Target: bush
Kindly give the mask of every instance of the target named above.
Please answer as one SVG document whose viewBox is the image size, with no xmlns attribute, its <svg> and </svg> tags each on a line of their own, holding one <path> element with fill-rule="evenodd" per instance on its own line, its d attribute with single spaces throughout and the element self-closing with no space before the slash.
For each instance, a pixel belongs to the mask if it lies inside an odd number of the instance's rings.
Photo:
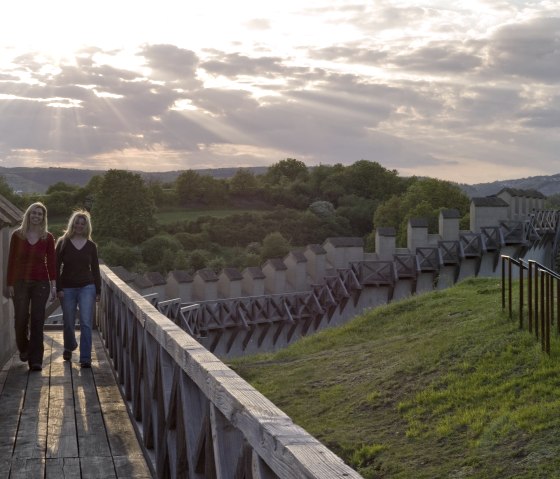
<svg viewBox="0 0 560 479">
<path fill-rule="evenodd" d="M 193 250 L 198 248 L 202 248 L 207 245 L 209 241 L 208 236 L 204 233 L 193 233 L 181 232 L 175 234 L 174 238 L 181 243 L 183 249 L 188 250 Z"/>
<path fill-rule="evenodd" d="M 174 237 L 167 235 L 158 235 L 148 239 L 141 244 L 140 247 L 142 253 L 142 257 L 145 263 L 149 265 L 156 265 L 161 261 L 162 257 L 166 251 L 170 251 L 173 254 L 182 249 L 181 243 Z"/>
<path fill-rule="evenodd" d="M 309 206 L 309 210 L 314 214 L 320 218 L 325 219 L 333 217 L 335 213 L 335 209 L 332 203 L 327 201 L 315 201 Z"/>
<path fill-rule="evenodd" d="M 288 240 L 279 232 L 274 232 L 269 234 L 264 238 L 262 247 L 261 252 L 261 259 L 263 262 L 271 258 L 281 258 L 285 256 L 290 250 L 290 244 Z"/>
<path fill-rule="evenodd" d="M 105 243 L 101 243 L 99 246 L 99 256 L 104 262 L 110 266 L 122 266 L 125 268 L 130 269 L 135 265 L 142 262 L 142 256 L 140 250 L 136 247 L 119 244 L 113 240 Z"/>
<path fill-rule="evenodd" d="M 193 272 L 205 268 L 211 257 L 211 253 L 203 249 L 197 249 L 192 251 L 188 257 L 189 269 Z"/>
</svg>

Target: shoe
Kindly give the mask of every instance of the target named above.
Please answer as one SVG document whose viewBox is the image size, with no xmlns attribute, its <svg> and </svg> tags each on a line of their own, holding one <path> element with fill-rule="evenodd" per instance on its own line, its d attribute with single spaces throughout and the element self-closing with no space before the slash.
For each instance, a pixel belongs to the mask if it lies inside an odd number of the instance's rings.
<svg viewBox="0 0 560 479">
<path fill-rule="evenodd" d="M 63 353 L 63 359 L 67 361 L 70 361 L 72 357 L 72 352 L 68 350 L 64 350 Z"/>
<path fill-rule="evenodd" d="M 22 362 L 27 362 L 28 360 L 28 356 L 27 352 L 23 352 L 22 354 L 20 351 L 19 357 Z"/>
<path fill-rule="evenodd" d="M 42 365 L 37 363 L 36 363 L 29 365 L 30 370 L 35 371 L 41 371 L 42 369 Z"/>
<path fill-rule="evenodd" d="M 80 363 L 81 368 L 91 368 L 91 363 L 89 362 L 84 362 Z"/>
</svg>

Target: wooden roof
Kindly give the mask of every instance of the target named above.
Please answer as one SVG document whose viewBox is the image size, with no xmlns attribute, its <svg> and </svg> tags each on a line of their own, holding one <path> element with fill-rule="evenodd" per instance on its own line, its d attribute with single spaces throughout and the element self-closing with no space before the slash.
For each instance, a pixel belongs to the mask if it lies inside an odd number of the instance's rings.
<svg viewBox="0 0 560 479">
<path fill-rule="evenodd" d="M 0 194 L 0 228 L 8 227 L 13 226 L 20 224 L 24 213 L 3 196 Z"/>
</svg>

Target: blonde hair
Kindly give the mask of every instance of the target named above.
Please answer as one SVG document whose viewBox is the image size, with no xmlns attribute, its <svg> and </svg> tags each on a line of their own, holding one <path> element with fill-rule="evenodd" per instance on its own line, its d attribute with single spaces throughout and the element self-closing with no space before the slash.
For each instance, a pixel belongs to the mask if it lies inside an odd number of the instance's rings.
<svg viewBox="0 0 560 479">
<path fill-rule="evenodd" d="M 66 230 L 64 231 L 62 236 L 58 238 L 56 243 L 57 245 L 62 242 L 63 247 L 67 239 L 71 239 L 74 235 L 74 224 L 76 220 L 80 218 L 85 220 L 85 229 L 84 234 L 88 240 L 92 240 L 92 232 L 91 217 L 89 212 L 85 210 L 75 210 L 72 214 L 69 219 Z"/>
<path fill-rule="evenodd" d="M 41 233 L 40 236 L 41 238 L 45 238 L 48 232 L 47 209 L 45 205 L 41 202 L 35 202 L 28 207 L 25 212 L 20 227 L 16 231 L 21 237 L 25 237 L 29 231 L 31 226 L 30 222 L 30 218 L 31 212 L 37 208 L 40 208 L 43 212 L 43 220 L 40 226 Z"/>
</svg>

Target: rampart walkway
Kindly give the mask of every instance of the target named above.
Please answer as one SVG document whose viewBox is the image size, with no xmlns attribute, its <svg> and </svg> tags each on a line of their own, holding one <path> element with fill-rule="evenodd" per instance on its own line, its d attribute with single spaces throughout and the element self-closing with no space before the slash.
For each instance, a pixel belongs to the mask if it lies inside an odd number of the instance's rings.
<svg viewBox="0 0 560 479">
<path fill-rule="evenodd" d="M 152 476 L 141 449 L 98 334 L 94 330 L 94 342 L 92 354 L 93 369 L 80 369 L 75 354 L 73 363 L 62 360 L 62 331 L 46 331 L 44 368 L 42 372 L 28 372 L 28 365 L 20 361 L 17 354 L 10 359 L 0 373 L 0 478 L 96 478 L 151 478 Z"/>
</svg>

